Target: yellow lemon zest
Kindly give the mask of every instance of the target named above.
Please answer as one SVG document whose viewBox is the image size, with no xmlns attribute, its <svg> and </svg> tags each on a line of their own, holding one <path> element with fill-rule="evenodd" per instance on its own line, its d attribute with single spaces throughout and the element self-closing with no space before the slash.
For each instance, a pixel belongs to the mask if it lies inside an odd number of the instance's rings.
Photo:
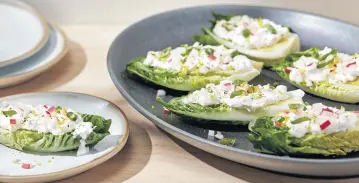
<svg viewBox="0 0 359 183">
<path fill-rule="evenodd" d="M 306 71 L 306 69 L 305 68 L 301 68 L 297 70 L 301 73 L 307 72 Z"/>
</svg>

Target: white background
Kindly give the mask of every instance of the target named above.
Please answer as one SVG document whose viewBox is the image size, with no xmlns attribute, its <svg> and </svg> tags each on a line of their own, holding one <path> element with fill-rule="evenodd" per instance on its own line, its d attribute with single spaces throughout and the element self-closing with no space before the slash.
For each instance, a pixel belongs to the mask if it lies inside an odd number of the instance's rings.
<svg viewBox="0 0 359 183">
<path fill-rule="evenodd" d="M 205 4 L 241 4 L 280 7 L 301 10 L 328 16 L 354 23 L 359 24 L 359 0 L 23 0 L 26 2 L 31 4 L 50 20 L 60 24 L 130 24 L 149 15 L 177 8 L 193 6 Z"/>
</svg>

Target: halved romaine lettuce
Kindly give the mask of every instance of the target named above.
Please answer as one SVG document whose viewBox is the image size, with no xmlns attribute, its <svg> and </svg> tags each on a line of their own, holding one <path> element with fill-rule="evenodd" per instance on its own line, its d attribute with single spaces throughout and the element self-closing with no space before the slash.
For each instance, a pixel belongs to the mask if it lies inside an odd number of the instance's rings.
<svg viewBox="0 0 359 183">
<path fill-rule="evenodd" d="M 322 117 L 316 120 L 321 123 L 316 125 L 321 127 L 317 130 L 313 130 L 317 133 L 309 132 L 299 137 L 297 137 L 293 134 L 306 127 L 306 130 L 311 130 L 312 126 L 301 126 L 300 128 L 296 128 L 297 131 L 291 131 L 290 127 L 283 125 L 279 125 L 284 122 L 275 122 L 282 117 L 278 115 L 276 116 L 264 116 L 250 122 L 249 129 L 251 132 L 248 136 L 248 138 L 258 152 L 269 154 L 273 154 L 282 156 L 286 155 L 297 156 L 302 156 L 319 155 L 328 156 L 345 155 L 351 152 L 354 152 L 359 150 L 359 128 L 358 120 L 356 119 L 350 128 L 342 129 L 344 127 L 338 127 L 330 129 L 331 133 L 324 131 L 326 128 L 330 128 L 330 119 L 325 121 L 324 120 L 320 121 Z M 292 121 L 292 126 L 302 123 L 308 122 L 308 117 L 305 116 Z M 326 108 L 327 115 L 333 109 Z"/>
<path fill-rule="evenodd" d="M 131 74 L 138 76 L 144 80 L 164 87 L 176 90 L 185 91 L 192 91 L 203 87 L 210 83 L 218 84 L 220 81 L 227 80 L 238 80 L 249 81 L 253 79 L 260 74 L 263 67 L 263 63 L 254 61 L 250 61 L 253 67 L 249 69 L 236 71 L 232 69 L 233 70 L 224 70 L 210 71 L 206 73 L 202 74 L 198 69 L 189 70 L 182 67 L 180 71 L 177 71 L 173 69 L 168 69 L 159 67 L 155 67 L 144 63 L 146 58 L 147 57 L 139 57 L 132 60 L 127 66 L 127 71 Z M 186 60 L 187 59 L 193 47 L 186 45 L 181 46 L 187 49 L 187 53 L 183 55 Z M 231 55 L 233 59 L 237 56 L 242 56 L 237 52 L 233 51 Z M 168 48 L 164 50 L 171 50 L 171 48 Z M 185 59 L 180 62 L 186 62 Z"/>
<path fill-rule="evenodd" d="M 217 102 L 203 101 L 208 104 L 201 104 L 201 102 L 188 102 L 188 97 L 196 92 L 193 92 L 188 95 L 174 98 L 167 102 L 159 97 L 155 99 L 166 109 L 183 118 L 199 122 L 224 124 L 239 125 L 247 125 L 251 121 L 262 116 L 273 115 L 281 111 L 288 109 L 288 104 L 295 103 L 301 104 L 303 103 L 302 99 L 304 92 L 300 90 L 285 92 L 282 94 L 287 96 L 285 99 L 270 103 L 259 107 L 229 105 L 224 101 L 229 101 L 228 99 L 238 98 L 245 96 L 257 96 L 259 86 L 250 85 L 245 82 L 238 84 L 233 84 L 236 88 L 233 92 L 229 93 L 230 97 L 224 97 L 221 99 L 213 99 L 218 101 Z M 206 89 L 198 90 L 197 91 L 202 91 L 209 90 L 208 84 Z M 243 86 L 248 86 L 248 89 L 243 89 Z M 259 101 L 259 97 L 258 100 L 253 100 L 253 103 Z M 214 93 L 210 93 L 209 96 L 215 95 Z M 226 85 L 226 81 L 217 86 L 222 84 Z M 222 91 L 225 93 L 228 91 Z"/>
<path fill-rule="evenodd" d="M 199 42 L 203 44 L 214 45 L 223 45 L 229 48 L 235 49 L 241 53 L 254 60 L 264 62 L 264 66 L 270 66 L 274 64 L 283 58 L 288 54 L 294 52 L 299 51 L 301 46 L 299 36 L 291 31 L 288 36 L 282 39 L 278 42 L 270 46 L 263 47 L 257 48 L 250 48 L 241 46 L 228 39 L 225 39 L 216 34 L 213 30 L 217 22 L 217 21 L 224 20 L 228 21 L 233 18 L 237 18 L 242 16 L 240 15 L 228 15 L 220 14 L 212 12 L 214 18 L 211 22 L 213 27 L 208 28 L 202 27 L 203 34 L 193 36 L 193 40 Z M 261 18 L 257 18 L 257 22 L 263 22 Z"/>
<path fill-rule="evenodd" d="M 80 146 L 80 139 L 74 137 L 72 133 L 68 133 L 61 135 L 54 135 L 50 133 L 39 133 L 34 131 L 26 130 L 17 130 L 12 132 L 6 129 L 0 128 L 0 143 L 6 146 L 20 151 L 41 152 L 51 153 L 56 152 L 66 151 L 73 150 L 77 150 Z M 109 129 L 111 125 L 111 119 L 106 119 L 100 116 L 94 115 L 82 114 L 84 122 L 90 122 L 96 127 L 92 133 L 87 137 L 85 141 L 87 146 L 91 146 L 95 145 L 105 137 L 110 134 Z"/>
<path fill-rule="evenodd" d="M 297 82 L 290 79 L 290 73 L 294 63 L 298 61 L 301 57 L 314 58 L 320 61 L 316 65 L 316 67 L 321 67 L 319 68 L 324 70 L 320 72 L 326 72 L 325 69 L 330 70 L 330 74 L 332 72 L 329 67 L 334 67 L 336 62 L 338 58 L 338 54 L 336 49 L 332 49 L 325 52 L 316 47 L 314 47 L 304 51 L 292 53 L 286 56 L 282 61 L 275 65 L 274 65 L 272 69 L 277 72 L 278 75 L 289 82 L 293 85 L 307 92 L 330 100 L 348 103 L 355 103 L 359 102 L 359 81 L 358 77 L 353 81 L 349 81 L 345 83 L 333 83 L 328 80 L 313 82 L 311 86 L 307 86 L 306 82 Z"/>
</svg>

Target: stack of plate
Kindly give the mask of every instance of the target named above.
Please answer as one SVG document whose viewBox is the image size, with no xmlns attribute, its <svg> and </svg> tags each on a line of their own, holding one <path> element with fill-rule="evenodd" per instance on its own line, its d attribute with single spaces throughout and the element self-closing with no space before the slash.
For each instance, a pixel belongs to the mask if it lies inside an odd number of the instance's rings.
<svg viewBox="0 0 359 183">
<path fill-rule="evenodd" d="M 39 75 L 54 65 L 62 59 L 67 52 L 66 41 L 64 33 L 56 26 L 47 22 L 34 8 L 20 1 L 14 0 L 0 0 L 0 84 L 0 88 L 12 86 L 25 82 Z"/>
</svg>

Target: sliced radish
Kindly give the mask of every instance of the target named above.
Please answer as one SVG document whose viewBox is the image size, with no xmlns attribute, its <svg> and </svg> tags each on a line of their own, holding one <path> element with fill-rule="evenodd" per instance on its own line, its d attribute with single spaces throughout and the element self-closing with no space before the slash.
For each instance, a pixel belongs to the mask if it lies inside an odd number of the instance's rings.
<svg viewBox="0 0 359 183">
<path fill-rule="evenodd" d="M 208 55 L 208 58 L 212 60 L 216 60 L 216 57 L 213 55 Z"/>
<path fill-rule="evenodd" d="M 328 119 L 327 121 L 323 122 L 320 126 L 321 130 L 323 130 L 327 128 L 331 123 Z"/>
<path fill-rule="evenodd" d="M 328 112 L 332 113 L 334 112 L 330 109 L 328 108 L 324 108 L 323 107 L 322 112 Z"/>
<path fill-rule="evenodd" d="M 16 124 L 16 119 L 10 119 L 10 124 Z"/>
<path fill-rule="evenodd" d="M 171 112 L 167 109 L 164 109 L 164 114 L 169 114 Z"/>
<path fill-rule="evenodd" d="M 23 169 L 30 169 L 31 168 L 31 164 L 23 163 L 22 166 Z"/>
<path fill-rule="evenodd" d="M 346 65 L 347 68 L 351 66 L 356 64 L 356 62 L 352 62 Z"/>
</svg>

